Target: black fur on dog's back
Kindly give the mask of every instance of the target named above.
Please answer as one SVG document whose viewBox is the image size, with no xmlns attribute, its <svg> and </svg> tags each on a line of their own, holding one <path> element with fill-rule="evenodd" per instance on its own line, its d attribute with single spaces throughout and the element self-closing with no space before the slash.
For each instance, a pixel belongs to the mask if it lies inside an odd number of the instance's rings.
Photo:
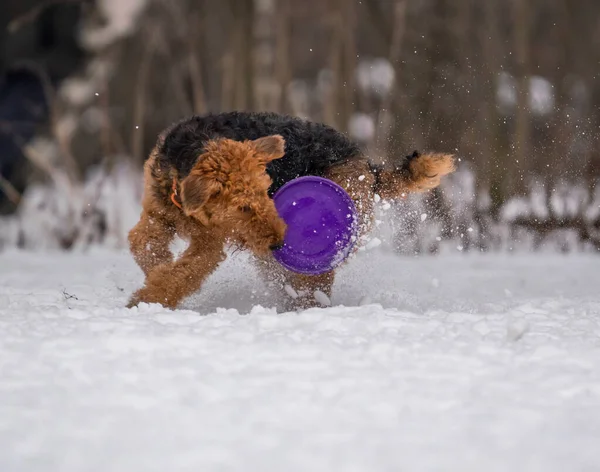
<svg viewBox="0 0 600 472">
<path fill-rule="evenodd" d="M 327 169 L 362 155 L 359 147 L 344 135 L 333 128 L 324 124 L 312 122 L 289 116 L 273 113 L 230 112 L 191 117 L 175 124 L 162 135 L 159 145 L 159 164 L 164 170 L 172 166 L 176 169 L 180 179 L 188 174 L 204 150 L 205 142 L 218 138 L 227 138 L 239 141 L 252 140 L 271 135 L 280 134 L 285 140 L 285 156 L 268 164 L 267 171 L 273 182 L 269 191 L 271 195 L 285 183 L 298 177 L 309 175 L 323 176 Z"/>
</svg>

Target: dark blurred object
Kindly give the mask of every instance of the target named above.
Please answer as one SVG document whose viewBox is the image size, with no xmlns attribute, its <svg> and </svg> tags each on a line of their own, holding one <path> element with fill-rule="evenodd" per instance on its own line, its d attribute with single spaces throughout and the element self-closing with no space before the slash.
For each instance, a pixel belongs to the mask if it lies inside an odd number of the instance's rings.
<svg viewBox="0 0 600 472">
<path fill-rule="evenodd" d="M 44 84 L 54 87 L 81 66 L 84 55 L 76 40 L 81 7 L 80 2 L 57 2 L 22 0 L 1 0 L 0 5 L 0 174 L 3 185 L 0 185 L 0 215 L 15 211 L 14 191 L 22 194 L 27 184 L 30 167 L 21 149 L 49 119 L 49 104 L 44 89 Z M 6 189 L 12 186 L 12 192 Z"/>
<path fill-rule="evenodd" d="M 51 82 L 55 84 L 69 75 L 80 65 L 84 55 L 82 50 L 77 43 L 77 31 L 83 2 L 66 1 L 62 2 L 54 2 L 35 0 L 1 0 L 0 5 L 0 73 L 4 73 L 16 65 L 26 62 L 32 63 L 45 72 Z"/>
<path fill-rule="evenodd" d="M 25 144 L 34 137 L 36 130 L 48 119 L 48 109 L 43 87 L 39 77 L 33 71 L 24 68 L 8 71 L 0 83 L 0 173 L 4 180 L 4 185 L 10 188 L 0 188 L 0 214 L 11 213 L 16 208 L 15 193 L 20 194 L 25 188 L 30 167 L 23 154 L 22 149 Z"/>
</svg>

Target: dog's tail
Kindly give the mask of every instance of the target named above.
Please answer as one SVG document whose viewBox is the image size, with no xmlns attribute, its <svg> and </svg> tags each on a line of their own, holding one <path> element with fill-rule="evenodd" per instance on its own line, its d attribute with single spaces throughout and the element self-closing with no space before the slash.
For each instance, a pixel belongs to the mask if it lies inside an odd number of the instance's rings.
<svg viewBox="0 0 600 472">
<path fill-rule="evenodd" d="M 376 177 L 376 186 L 375 190 L 382 198 L 391 200 L 401 198 L 409 193 L 424 192 L 432 189 L 440 185 L 442 177 L 451 173 L 457 169 L 454 156 L 450 154 L 433 152 L 421 153 L 415 151 L 388 170 L 380 167 L 371 167 Z"/>
</svg>

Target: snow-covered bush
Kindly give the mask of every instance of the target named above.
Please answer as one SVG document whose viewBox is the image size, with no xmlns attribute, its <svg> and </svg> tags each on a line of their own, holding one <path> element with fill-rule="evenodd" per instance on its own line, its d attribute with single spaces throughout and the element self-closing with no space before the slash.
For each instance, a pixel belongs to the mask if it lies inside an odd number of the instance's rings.
<svg viewBox="0 0 600 472">
<path fill-rule="evenodd" d="M 82 183 L 73 182 L 66 173 L 60 170 L 54 170 L 51 177 L 43 182 L 32 184 L 27 188 L 16 214 L 5 218 L 0 223 L 0 247 L 15 246 L 26 249 L 38 250 L 43 249 L 78 250 L 87 248 L 92 245 L 101 245 L 113 248 L 123 248 L 126 244 L 127 233 L 139 217 L 142 175 L 139 169 L 126 160 L 118 160 L 112 168 L 98 167 L 90 170 Z"/>
</svg>

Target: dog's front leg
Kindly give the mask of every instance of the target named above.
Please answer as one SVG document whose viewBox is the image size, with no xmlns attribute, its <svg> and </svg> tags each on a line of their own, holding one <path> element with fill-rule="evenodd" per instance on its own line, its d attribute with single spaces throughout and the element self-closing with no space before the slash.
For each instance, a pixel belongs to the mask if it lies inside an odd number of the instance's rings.
<svg viewBox="0 0 600 472">
<path fill-rule="evenodd" d="M 128 239 L 131 252 L 135 260 L 146 276 L 158 265 L 171 263 L 173 256 L 169 247 L 174 238 L 176 228 L 161 216 L 150 213 L 144 209 L 141 216 L 140 220 L 129 232 Z"/>
<path fill-rule="evenodd" d="M 182 299 L 200 289 L 202 284 L 206 279 L 218 266 L 226 258 L 223 249 L 223 242 L 213 239 L 203 238 L 201 239 L 192 239 L 189 247 L 178 260 L 172 263 L 163 264 L 154 268 L 147 277 L 144 286 L 132 295 L 128 307 L 135 306 L 141 302 L 150 303 L 157 303 L 169 308 L 175 308 Z"/>
</svg>

